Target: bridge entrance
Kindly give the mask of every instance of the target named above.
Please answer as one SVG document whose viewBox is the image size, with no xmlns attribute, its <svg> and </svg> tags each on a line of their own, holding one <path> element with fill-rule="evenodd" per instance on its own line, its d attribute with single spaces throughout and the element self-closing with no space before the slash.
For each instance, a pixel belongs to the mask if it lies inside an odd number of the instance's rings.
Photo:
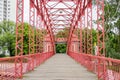
<svg viewBox="0 0 120 80">
<path fill-rule="evenodd" d="M 59 54 L 66 54 L 66 50 L 67 44 L 65 43 L 57 43 L 56 46 L 56 53 Z"/>
<path fill-rule="evenodd" d="M 67 46 L 67 39 L 65 38 L 56 38 L 55 41 L 55 45 L 56 53 L 59 54 L 65 54 L 66 52 L 67 47 L 66 49 Z"/>
</svg>

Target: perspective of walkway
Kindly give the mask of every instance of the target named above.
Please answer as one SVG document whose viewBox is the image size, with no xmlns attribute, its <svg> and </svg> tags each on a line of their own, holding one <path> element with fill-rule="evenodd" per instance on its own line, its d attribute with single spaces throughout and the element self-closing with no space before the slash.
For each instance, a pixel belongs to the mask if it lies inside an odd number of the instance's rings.
<svg viewBox="0 0 120 80">
<path fill-rule="evenodd" d="M 35 71 L 32 71 L 24 75 L 23 74 L 23 79 L 21 80 L 97 80 L 97 76 L 94 74 L 88 71 L 87 70 L 87 69 L 82 66 L 78 63 L 73 60 L 68 55 L 64 54 L 57 54 L 55 55 L 51 58 L 42 64 L 38 67 L 33 70 Z"/>
<path fill-rule="evenodd" d="M 117 57 L 119 53 L 116 52 L 120 50 L 119 49 L 117 44 L 115 48 L 114 42 L 116 44 L 117 41 L 119 45 L 119 41 L 117 26 L 119 26 L 117 19 L 120 20 L 113 13 L 120 10 L 113 11 L 114 8 L 110 7 L 110 9 L 105 5 L 110 2 L 104 2 L 109 1 L 112 3 L 112 1 L 120 1 L 120 0 L 15 0 L 16 2 L 16 10 L 15 8 L 16 16 L 16 23 L 14 29 L 9 21 L 5 24 L 6 21 L 2 23 L 3 29 L 1 27 L 1 34 L 0 38 L 2 38 L 0 43 L 3 47 L 3 57 L 6 48 L 10 54 L 10 56 L 6 56 L 0 59 L 0 80 L 20 80 L 18 79 L 27 80 L 120 80 L 120 59 L 114 59 L 114 56 Z M 66 54 L 54 54 L 56 53 L 68 53 Z M 113 14 L 114 18 L 109 19 Z M 108 15 L 109 12 L 113 12 Z M 9 29 L 13 29 L 8 32 Z M 109 23 L 111 21 L 112 25 Z M 3 34 L 6 32 L 4 36 Z M 112 24 L 115 23 L 115 25 Z"/>
</svg>

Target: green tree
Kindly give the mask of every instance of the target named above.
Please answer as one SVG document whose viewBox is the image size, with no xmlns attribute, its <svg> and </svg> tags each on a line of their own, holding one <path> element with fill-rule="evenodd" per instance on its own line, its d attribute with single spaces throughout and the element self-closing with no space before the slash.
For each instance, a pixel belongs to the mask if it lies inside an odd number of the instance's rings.
<svg viewBox="0 0 120 80">
<path fill-rule="evenodd" d="M 56 44 L 56 53 L 66 53 L 66 44 Z"/>
<path fill-rule="evenodd" d="M 106 0 L 105 3 L 105 35 L 106 49 L 106 56 L 109 57 L 120 59 L 120 57 L 118 57 L 120 54 L 120 0 Z"/>
<path fill-rule="evenodd" d="M 11 21 L 4 21 L 0 23 L 0 46 L 1 46 L 3 50 L 3 53 L 4 55 L 4 51 L 7 50 L 9 51 L 11 57 L 12 56 L 14 55 L 15 41 L 15 23 Z"/>
<path fill-rule="evenodd" d="M 4 21 L 0 23 L 0 48 L 1 46 L 3 50 L 3 55 L 4 53 L 4 51 L 7 50 L 9 51 L 10 55 L 11 56 L 15 56 L 15 36 L 16 38 L 15 31 L 15 23 L 11 21 Z M 29 53 L 29 29 L 30 25 L 28 23 L 24 23 L 24 31 L 23 35 L 24 33 L 23 38 L 23 55 L 25 55 Z M 47 34 L 47 31 L 43 29 L 44 30 L 38 30 L 40 31 L 39 34 L 38 34 L 41 41 L 42 42 L 43 41 L 43 37 Z M 36 30 L 37 29 L 33 28 L 35 33 L 31 33 L 34 34 L 34 39 L 36 44 Z M 40 46 L 43 47 L 43 45 Z"/>
<path fill-rule="evenodd" d="M 29 53 L 29 24 L 28 23 L 24 23 L 24 31 L 23 35 L 24 33 L 23 40 L 23 54 L 25 55 Z"/>
<path fill-rule="evenodd" d="M 57 39 L 58 38 L 67 38 L 69 34 L 69 30 L 70 28 L 69 27 L 65 27 L 64 29 L 60 31 L 55 35 Z"/>
<path fill-rule="evenodd" d="M 68 38 L 69 32 L 70 27 L 69 29 L 69 27 L 65 27 L 64 29 L 60 31 L 55 35 L 57 39 L 58 38 Z M 66 46 L 67 48 L 66 44 L 57 44 L 56 47 L 56 53 L 66 53 Z"/>
<path fill-rule="evenodd" d="M 38 43 L 40 43 L 39 46 L 41 50 L 40 51 L 42 52 L 43 45 L 42 42 L 43 44 L 43 39 L 46 34 L 47 36 L 47 31 L 45 29 L 39 30 L 41 29 L 37 29 L 34 27 L 31 28 L 34 30 L 34 33 L 31 34 L 34 34 L 34 48 L 36 52 L 36 48 L 39 47 L 35 44 Z M 23 54 L 26 55 L 29 53 L 29 27 L 31 27 L 28 23 L 24 23 L 24 36 L 23 40 L 24 38 L 23 43 Z M 36 40 L 36 37 L 39 38 L 39 41 Z"/>
</svg>

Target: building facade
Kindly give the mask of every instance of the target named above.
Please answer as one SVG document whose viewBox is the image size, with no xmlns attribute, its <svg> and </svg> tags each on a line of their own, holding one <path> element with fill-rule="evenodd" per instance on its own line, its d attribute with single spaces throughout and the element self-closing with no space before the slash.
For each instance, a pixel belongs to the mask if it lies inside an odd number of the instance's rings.
<svg viewBox="0 0 120 80">
<path fill-rule="evenodd" d="M 10 4 L 10 0 L 0 0 L 0 22 L 4 20 L 7 20 L 7 22 L 10 18 L 10 9 L 11 5 Z"/>
</svg>

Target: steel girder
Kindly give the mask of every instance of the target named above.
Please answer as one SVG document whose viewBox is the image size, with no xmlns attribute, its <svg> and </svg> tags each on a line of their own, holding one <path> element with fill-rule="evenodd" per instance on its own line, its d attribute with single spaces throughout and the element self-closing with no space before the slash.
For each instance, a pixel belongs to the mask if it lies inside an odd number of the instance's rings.
<svg viewBox="0 0 120 80">
<path fill-rule="evenodd" d="M 33 54 L 34 52 L 34 33 L 35 21 L 35 10 L 34 5 L 31 1 L 30 3 L 30 9 L 29 14 L 30 12 L 29 19 L 29 25 L 30 23 L 29 30 L 29 54 Z M 31 34 L 32 32 L 33 34 Z"/>
<path fill-rule="evenodd" d="M 71 44 L 72 36 L 76 30 L 76 27 L 79 26 L 78 24 L 80 20 L 80 27 L 81 25 L 80 30 L 80 52 L 83 53 L 90 54 L 94 53 L 92 51 L 93 48 L 92 45 L 93 47 L 92 43 L 93 45 L 92 40 L 92 31 L 93 27 L 92 22 L 93 15 L 92 14 L 93 10 L 92 12 L 93 5 L 92 7 L 92 0 L 79 0 L 78 2 L 77 0 L 77 5 L 75 9 L 71 24 L 69 25 L 71 25 L 68 41 L 68 50 L 69 52 L 69 48 Z M 94 5 L 97 5 L 97 21 L 96 19 L 97 23 L 97 28 L 98 32 L 97 41 L 98 51 L 98 55 L 100 55 L 105 53 L 104 50 L 105 46 L 104 48 L 104 1 L 102 0 L 99 1 L 97 0 L 95 2 L 96 4 Z M 100 20 L 101 19 L 103 20 Z"/>
<path fill-rule="evenodd" d="M 52 30 L 57 30 L 62 29 L 57 27 L 58 26 L 62 26 L 66 27 L 66 25 L 69 25 L 71 27 L 70 30 L 68 41 L 68 52 L 71 42 L 73 32 L 74 34 L 75 29 L 78 25 L 79 22 L 81 26 L 80 28 L 81 28 L 80 30 L 82 30 L 84 28 L 82 26 L 86 26 L 88 28 L 92 29 L 92 0 L 61 0 L 30 0 L 30 20 L 31 18 L 30 23 L 33 27 L 34 23 L 33 17 L 34 12 L 35 11 L 31 9 L 36 9 L 37 13 L 38 16 L 39 14 L 42 21 L 43 21 L 44 25 L 48 31 L 49 34 L 50 32 L 51 40 L 54 47 L 54 31 Z M 91 41 L 92 39 L 92 35 L 91 30 L 88 32 L 90 30 L 86 29 L 88 30 L 84 30 L 83 33 L 80 31 L 80 47 L 81 52 L 86 53 L 90 52 L 91 55 L 92 45 Z M 99 53 L 103 51 L 104 53 L 104 37 L 102 41 L 101 42 L 101 37 L 103 37 L 104 33 L 104 31 L 103 31 L 99 29 L 103 29 L 101 27 L 100 21 L 98 21 L 98 27 L 97 25 L 98 31 L 101 31 L 103 32 L 98 34 L 98 37 Z M 101 17 L 101 11 L 103 11 L 103 8 L 99 7 L 101 6 L 103 1 L 96 1 L 98 5 L 97 9 L 98 19 Z M 32 41 L 29 41 L 32 46 L 34 44 L 34 40 L 30 39 Z M 83 17 L 86 17 L 85 12 L 86 10 L 87 12 L 87 19 Z M 64 5 L 64 7 L 58 6 L 60 4 Z M 64 19 L 59 19 L 57 18 L 61 17 Z M 51 2 L 55 2 L 51 5 L 50 4 Z M 71 5 L 67 3 L 71 3 L 73 5 Z M 32 36 L 33 39 L 34 35 L 29 35 Z M 29 46 L 29 48 L 34 48 L 30 46 Z M 82 38 L 82 33 L 83 35 L 84 37 Z M 86 20 L 87 20 L 87 24 L 86 25 Z M 102 19 L 104 18 L 102 15 Z M 102 45 L 102 47 L 99 46 Z M 34 51 L 34 49 L 31 50 Z M 87 34 L 89 33 L 90 33 L 91 34 Z M 105 23 L 101 23 L 103 24 Z M 105 25 L 101 25 L 103 26 Z M 30 49 L 29 51 L 31 51 Z M 33 51 L 32 53 L 34 53 Z"/>
<path fill-rule="evenodd" d="M 97 8 L 97 21 L 98 19 L 97 23 L 97 27 L 98 33 L 97 38 L 98 44 L 97 42 L 98 46 L 98 55 L 100 56 L 104 55 L 102 56 L 105 56 L 105 50 L 104 37 L 105 34 L 103 33 L 105 32 L 104 27 L 104 20 L 105 22 L 104 17 L 104 0 L 96 0 Z"/>
<path fill-rule="evenodd" d="M 35 9 L 33 1 L 34 3 L 34 0 L 32 0 L 33 2 L 30 2 L 30 7 L 29 11 L 30 9 L 29 14 L 29 55 L 32 54 L 36 53 L 34 52 L 35 50 L 35 40 L 34 42 L 35 38 L 34 40 L 35 36 L 34 33 L 35 33 L 34 29 L 35 25 Z M 32 56 L 31 57 L 30 59 L 32 60 L 29 62 L 29 66 L 28 70 L 33 70 L 34 68 L 34 60 Z M 31 35 L 31 33 L 32 33 L 32 34 Z"/>
<path fill-rule="evenodd" d="M 23 22 L 24 14 L 24 0 L 17 0 L 17 4 L 16 8 L 17 6 L 16 13 L 16 44 L 15 51 L 16 49 L 15 53 L 18 57 L 16 58 L 15 59 L 15 76 L 18 77 L 22 77 L 22 64 L 23 66 L 22 62 L 22 58 L 18 58 L 20 57 L 19 56 L 21 57 L 23 54 L 23 32 L 24 26 Z"/>
<path fill-rule="evenodd" d="M 61 29 L 56 27 L 60 26 L 64 26 L 65 27 L 71 23 L 72 16 L 74 12 L 75 7 L 75 3 L 73 1 L 69 0 L 66 2 L 70 2 L 73 4 L 71 5 L 65 2 L 67 1 L 65 0 L 66 1 L 62 0 L 55 0 L 57 1 L 52 0 L 48 0 L 47 2 L 46 0 L 46 8 L 47 6 L 49 16 L 51 21 L 52 26 L 53 30 L 55 27 L 56 30 L 60 30 Z M 54 4 L 50 5 L 51 2 L 54 2 Z M 61 5 L 65 7 L 63 7 L 59 6 Z"/>
<path fill-rule="evenodd" d="M 40 26 L 41 26 L 40 22 L 41 24 L 40 20 L 41 22 L 40 17 L 41 16 L 37 15 L 37 20 L 36 24 L 37 22 L 36 27 L 37 27 L 39 28 L 38 29 L 36 28 L 36 53 L 42 53 L 43 51 L 43 37 L 42 30 L 40 28 L 39 30 Z M 42 36 L 42 37 L 41 38 L 41 36 Z"/>
<path fill-rule="evenodd" d="M 105 50 L 104 37 L 105 33 L 104 35 L 105 31 L 104 30 L 104 0 L 96 0 L 97 8 L 97 31 L 98 29 L 97 39 L 98 43 L 97 41 L 98 49 L 97 55 L 100 56 L 105 56 Z M 106 66 L 104 66 L 102 70 L 100 69 L 101 65 L 100 67 L 101 62 L 99 59 L 98 64 L 98 79 L 104 79 L 105 80 L 106 79 L 106 75 L 105 77 L 106 74 L 105 69 L 106 71 Z M 105 63 L 104 62 L 104 64 L 105 64 Z"/>
<path fill-rule="evenodd" d="M 40 45 L 43 43 L 43 39 L 41 39 L 38 35 L 36 36 L 35 36 L 35 31 L 39 34 L 41 33 L 42 28 L 45 29 L 46 29 L 47 33 L 48 34 L 50 35 L 52 47 L 52 53 L 48 52 L 50 53 L 47 55 L 53 54 L 54 50 L 54 39 L 52 29 L 50 26 L 51 24 L 50 25 L 49 15 L 48 15 L 44 0 L 30 0 L 30 4 L 29 17 L 29 53 L 28 53 L 30 56 L 29 59 L 27 58 L 29 61 L 28 63 L 29 67 L 28 66 L 27 71 L 33 70 L 36 65 L 35 66 L 36 62 L 34 60 L 34 56 L 32 56 L 30 55 L 36 53 L 35 52 L 35 49 L 37 49 L 36 52 L 41 52 L 43 53 L 43 49 L 40 49 L 44 47 Z M 24 68 L 23 59 L 23 39 L 24 33 L 23 35 L 24 31 L 24 0 L 17 0 L 17 5 L 16 10 L 17 8 L 16 15 L 16 49 L 15 47 L 16 51 L 15 66 L 15 77 L 22 77 L 24 69 L 23 71 L 23 66 Z M 36 42 L 38 44 L 35 48 L 35 37 L 36 37 Z M 39 16 L 40 20 L 39 18 L 37 22 L 36 21 L 36 16 Z M 37 30 L 36 28 L 36 31 L 35 30 L 36 26 L 35 24 L 37 24 L 38 28 Z M 39 51 L 38 50 L 39 48 Z"/>
<path fill-rule="evenodd" d="M 80 45 L 80 53 L 92 54 L 92 30 L 93 26 L 92 23 L 92 0 L 30 0 L 30 19 L 29 24 L 30 22 L 29 31 L 29 54 L 31 54 L 35 53 L 35 43 L 37 44 L 36 47 L 36 53 L 39 53 L 43 51 L 41 49 L 40 51 L 42 41 L 43 40 L 39 38 L 39 34 L 41 34 L 41 30 L 42 28 L 46 29 L 47 33 L 50 37 L 51 42 L 52 46 L 52 51 L 55 52 L 55 39 L 54 34 L 58 31 L 64 28 L 60 28 L 62 27 L 70 27 L 69 34 L 67 42 L 67 51 L 68 55 L 70 52 L 70 48 L 72 43 L 72 39 L 74 39 L 74 36 L 73 36 L 77 29 L 81 32 L 79 33 L 78 33 L 80 37 L 79 41 Z M 16 26 L 16 54 L 17 56 L 22 56 L 23 54 L 23 33 L 24 25 L 23 27 L 24 9 L 24 0 L 17 0 L 17 7 Z M 97 12 L 97 32 L 98 30 L 97 37 L 97 42 L 98 50 L 97 55 L 100 56 L 103 54 L 105 54 L 104 47 L 105 49 L 104 42 L 104 0 L 96 0 Z M 22 58 L 19 59 L 19 57 L 15 59 L 15 72 L 16 76 L 21 76 L 22 74 Z M 30 33 L 35 33 L 33 27 L 35 27 L 37 25 L 36 34 L 36 36 L 33 34 Z M 34 67 L 34 62 L 30 62 L 31 68 L 29 69 L 33 69 Z M 99 77 L 104 74 L 102 74 L 98 73 Z M 35 20 L 35 15 L 37 15 L 37 17 Z M 36 38 L 36 43 L 35 40 L 35 36 Z M 33 59 L 33 57 L 30 58 Z M 19 63 L 21 64 L 16 64 Z M 40 31 L 39 29 L 40 27 Z M 86 31 L 85 29 L 86 27 Z M 35 21 L 36 20 L 38 21 Z M 36 25 L 35 24 L 36 22 Z"/>
<path fill-rule="evenodd" d="M 90 4 L 87 5 L 87 49 L 86 53 L 88 54 L 92 54 L 92 45 L 93 47 L 92 42 L 92 27 L 93 29 L 92 24 L 92 1 L 88 3 Z"/>
</svg>

